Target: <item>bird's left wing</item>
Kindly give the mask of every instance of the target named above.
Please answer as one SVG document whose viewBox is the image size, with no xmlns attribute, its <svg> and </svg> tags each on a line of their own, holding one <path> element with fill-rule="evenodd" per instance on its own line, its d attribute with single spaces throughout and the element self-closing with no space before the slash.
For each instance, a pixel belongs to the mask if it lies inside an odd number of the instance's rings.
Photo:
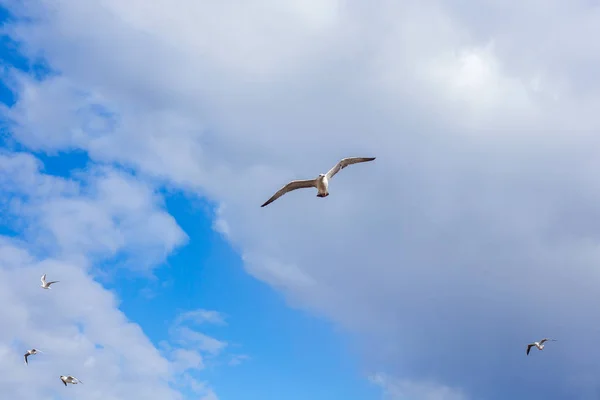
<svg viewBox="0 0 600 400">
<path fill-rule="evenodd" d="M 376 159 L 375 157 L 348 157 L 350 158 L 345 158 L 341 160 L 332 168 L 328 171 L 326 175 L 327 179 L 331 179 L 334 176 L 341 170 L 349 165 L 359 163 L 372 161 Z"/>
</svg>

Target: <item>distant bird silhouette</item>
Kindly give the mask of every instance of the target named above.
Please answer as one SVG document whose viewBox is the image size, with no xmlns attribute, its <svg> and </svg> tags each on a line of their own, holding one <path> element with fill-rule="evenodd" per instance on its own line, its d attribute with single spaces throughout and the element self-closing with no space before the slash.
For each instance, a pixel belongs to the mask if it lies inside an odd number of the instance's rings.
<svg viewBox="0 0 600 400">
<path fill-rule="evenodd" d="M 34 348 L 35 349 L 28 350 L 24 355 L 24 359 L 26 364 L 28 365 L 28 358 L 30 355 L 34 355 L 38 353 L 43 353 L 39 350 Z"/>
<path fill-rule="evenodd" d="M 553 339 L 544 338 L 538 342 L 534 342 L 528 345 L 526 354 L 529 355 L 531 348 L 535 346 L 536 347 L 540 350 L 543 350 L 545 346 L 544 345 L 545 342 L 548 341 L 555 341 L 557 340 Z"/>
</svg>

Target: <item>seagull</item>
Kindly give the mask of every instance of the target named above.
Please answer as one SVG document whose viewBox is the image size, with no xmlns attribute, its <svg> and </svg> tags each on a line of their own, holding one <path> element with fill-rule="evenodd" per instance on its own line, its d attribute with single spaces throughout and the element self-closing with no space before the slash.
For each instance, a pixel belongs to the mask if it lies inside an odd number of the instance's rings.
<svg viewBox="0 0 600 400">
<path fill-rule="evenodd" d="M 28 350 L 24 355 L 24 359 L 26 364 L 28 364 L 28 358 L 30 355 L 34 355 L 38 353 L 42 353 L 43 352 L 39 350 L 34 348 L 35 349 Z"/>
<path fill-rule="evenodd" d="M 46 274 L 44 274 L 43 276 L 42 274 L 41 281 L 42 282 L 41 287 L 44 289 L 50 289 L 50 286 L 51 284 L 59 282 L 60 281 L 54 281 L 46 282 Z"/>
<path fill-rule="evenodd" d="M 547 341 L 556 341 L 555 339 L 551 339 L 545 338 L 537 342 L 530 343 L 527 347 L 527 355 L 529 355 L 529 353 L 532 347 L 534 346 L 538 348 L 539 350 L 543 350 L 544 348 L 544 343 Z"/>
<path fill-rule="evenodd" d="M 67 385 L 67 383 L 74 384 L 82 383 L 82 384 L 84 383 L 77 378 L 72 376 L 62 376 L 61 374 L 60 379 L 66 387 Z"/>
<path fill-rule="evenodd" d="M 349 165 L 358 163 L 371 161 L 375 160 L 375 157 L 352 157 L 348 158 L 345 158 L 341 160 L 325 174 L 319 174 L 317 178 L 309 180 L 295 180 L 290 182 L 284 186 L 260 207 L 264 207 L 266 206 L 288 192 L 298 189 L 315 187 L 318 191 L 317 197 L 323 198 L 328 196 L 329 194 L 328 188 L 330 179 L 343 169 Z"/>
</svg>

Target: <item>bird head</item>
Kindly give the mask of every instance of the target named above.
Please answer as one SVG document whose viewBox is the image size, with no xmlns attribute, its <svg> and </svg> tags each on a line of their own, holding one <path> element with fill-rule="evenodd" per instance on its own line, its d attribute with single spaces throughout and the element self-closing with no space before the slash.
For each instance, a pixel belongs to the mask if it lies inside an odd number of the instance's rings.
<svg viewBox="0 0 600 400">
<path fill-rule="evenodd" d="M 317 176 L 321 177 L 325 177 L 325 174 L 321 173 Z"/>
</svg>

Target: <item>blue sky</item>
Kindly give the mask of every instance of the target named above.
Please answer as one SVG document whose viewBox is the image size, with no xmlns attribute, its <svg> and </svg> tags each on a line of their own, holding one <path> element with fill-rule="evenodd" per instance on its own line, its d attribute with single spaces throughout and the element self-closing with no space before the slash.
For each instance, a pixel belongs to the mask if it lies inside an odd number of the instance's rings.
<svg viewBox="0 0 600 400">
<path fill-rule="evenodd" d="M 159 280 L 173 282 L 168 288 L 159 290 L 159 295 L 149 301 L 139 296 L 139 290 L 145 286 L 145 281 L 119 283 L 115 287 L 123 301 L 122 308 L 129 317 L 140 324 L 155 343 L 166 336 L 165 321 L 172 319 L 178 309 L 185 310 L 199 308 L 217 309 L 228 315 L 229 327 L 214 327 L 208 334 L 221 330 L 221 336 L 229 342 L 241 345 L 235 352 L 248 355 L 253 358 L 234 368 L 210 368 L 205 373 L 208 380 L 213 383 L 220 398 L 282 398 L 299 399 L 304 398 L 327 399 L 332 397 L 364 399 L 375 398 L 377 391 L 361 376 L 355 355 L 348 352 L 344 335 L 334 331 L 330 324 L 288 307 L 280 296 L 267 286 L 244 273 L 239 258 L 211 227 L 211 218 L 198 209 L 198 203 L 190 205 L 183 196 L 175 195 L 167 199 L 167 208 L 190 237 L 190 244 L 169 259 L 169 265 L 157 273 Z M 156 314 L 147 315 L 147 306 L 152 307 Z"/>
<path fill-rule="evenodd" d="M 3 147 L 0 152 L 0 202 L 3 222 L 0 240 L 0 301 L 13 306 L 0 311 L 0 386 L 11 399 L 39 398 L 44 392 L 61 399 L 292 399 L 473 400 L 597 398 L 600 351 L 593 347 L 581 352 L 579 340 L 600 331 L 596 315 L 600 232 L 600 185 L 597 178 L 600 82 L 592 73 L 600 62 L 600 14 L 598 5 L 550 0 L 466 3 L 440 0 L 362 3 L 337 0 L 225 1 L 170 0 L 140 1 L 102 0 L 0 1 L 16 18 L 3 24 L 1 108 Z M 325 173 L 340 157 L 377 156 L 376 161 L 346 169 L 332 180 L 329 197 L 320 200 L 310 191 L 296 191 L 261 209 L 260 205 L 285 182 Z M 24 369 L 12 365 L 27 347 L 47 349 Z M 546 336 L 559 339 L 526 357 L 526 344 Z M 77 375 L 86 384 L 65 389 L 55 377 L 64 373 Z M 61 280 L 51 292 L 38 289 L 40 274 Z"/>
<path fill-rule="evenodd" d="M 105 288 L 115 292 L 120 300 L 120 308 L 130 320 L 140 325 L 144 332 L 157 347 L 167 337 L 170 323 L 181 312 L 202 308 L 218 310 L 227 316 L 228 325 L 213 327 L 207 330 L 207 334 L 217 333 L 234 347 L 233 353 L 250 357 L 238 365 L 230 367 L 227 359 L 207 362 L 207 368 L 200 373 L 203 378 L 209 380 L 221 399 L 329 399 L 333 398 L 360 399 L 376 398 L 379 391 L 362 376 L 357 361 L 357 354 L 353 354 L 346 345 L 347 336 L 333 328 L 330 323 L 288 306 L 282 296 L 244 272 L 240 257 L 212 227 L 213 217 L 211 211 L 214 206 L 202 200 L 191 200 L 184 193 L 162 190 L 167 210 L 189 237 L 189 243 L 170 256 L 155 272 L 157 283 L 152 285 L 151 294 L 145 294 L 144 289 L 149 286 L 148 278 L 119 273 L 103 283 Z M 57 153 L 33 152 L 43 164 L 43 170 L 46 174 L 70 178 L 72 171 L 85 170 L 93 162 L 83 151 L 77 150 Z M 17 51 L 12 41 L 4 36 L 0 50 L 4 68 L 16 68 L 35 77 L 37 68 L 31 68 L 31 61 Z M 2 148 L 7 152 L 30 151 L 11 139 L 9 129 Z M 7 106 L 14 104 L 14 94 L 3 84 L 0 99 Z M 0 12 L 3 24 L 9 17 L 5 8 Z M 10 226 L 3 224 L 3 229 L 12 230 Z M 19 236 L 18 229 L 13 235 Z"/>
</svg>

